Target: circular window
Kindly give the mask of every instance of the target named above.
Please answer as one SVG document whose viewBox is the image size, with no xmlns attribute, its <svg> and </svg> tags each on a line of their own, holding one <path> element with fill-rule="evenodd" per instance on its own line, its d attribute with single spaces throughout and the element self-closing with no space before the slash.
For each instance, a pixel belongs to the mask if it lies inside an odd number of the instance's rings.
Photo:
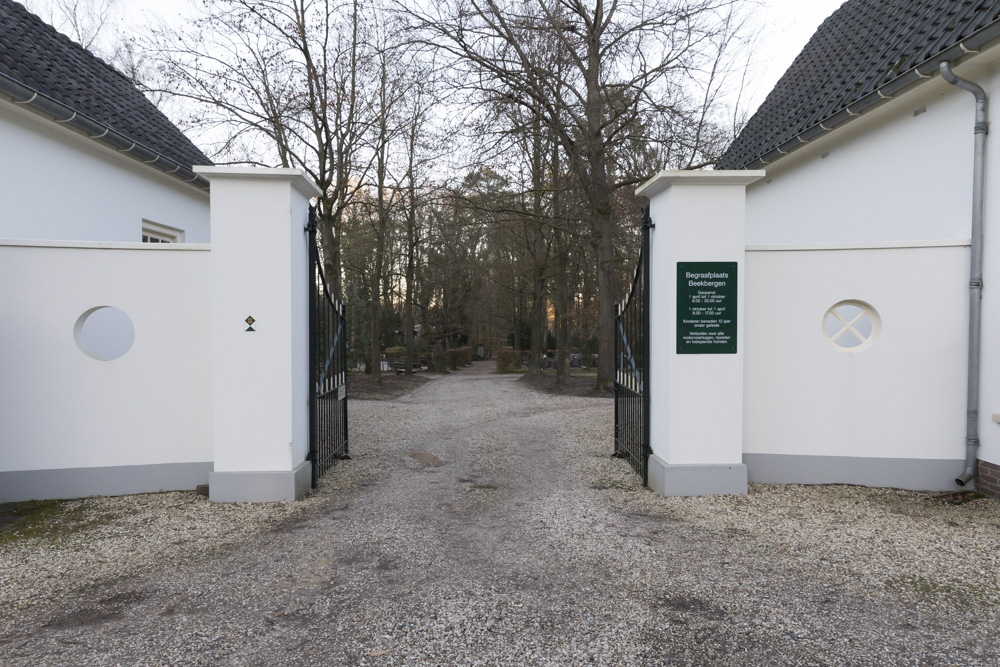
<svg viewBox="0 0 1000 667">
<path fill-rule="evenodd" d="M 829 309 L 825 315 L 823 324 L 824 334 L 828 342 L 838 350 L 852 352 L 860 351 L 871 345 L 880 330 L 880 321 L 877 313 L 872 306 L 864 302 L 851 300 L 838 303 Z"/>
<path fill-rule="evenodd" d="M 106 306 L 89 309 L 79 317 L 74 328 L 74 337 L 79 348 L 93 358 L 106 361 L 117 359 L 127 353 L 133 345 L 135 335 L 133 323 L 127 314 L 118 308 Z"/>
</svg>

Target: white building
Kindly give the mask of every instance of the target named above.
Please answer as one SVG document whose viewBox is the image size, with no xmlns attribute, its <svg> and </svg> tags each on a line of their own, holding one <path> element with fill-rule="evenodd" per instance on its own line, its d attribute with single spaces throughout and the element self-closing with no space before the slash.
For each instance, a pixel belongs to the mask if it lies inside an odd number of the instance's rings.
<svg viewBox="0 0 1000 667">
<path fill-rule="evenodd" d="M 969 451 L 979 490 L 1000 494 L 1000 260 L 1000 146 L 992 135 L 985 141 L 985 221 L 981 340 L 980 394 L 967 448 L 967 411 L 970 316 L 970 249 L 973 244 L 974 159 L 978 127 L 974 95 L 946 81 L 941 66 L 981 87 L 989 98 L 1000 92 L 1000 6 L 995 2 L 850 0 L 825 21 L 713 172 L 659 175 L 639 190 L 652 199 L 652 255 L 653 332 L 651 485 L 662 493 L 739 492 L 747 482 L 850 483 L 920 489 L 956 489 Z M 679 299 L 675 262 L 732 261 L 739 265 L 738 352 L 731 356 L 674 354 L 677 331 L 671 318 Z M 707 391 L 694 401 L 684 389 Z M 669 358 L 655 356 L 665 340 Z"/>
<path fill-rule="evenodd" d="M 0 214 L 0 309 L 4 314 L 0 343 L 0 501 L 193 487 L 206 481 L 212 468 L 210 387 L 194 381 L 210 361 L 208 281 L 210 232 L 207 181 L 191 172 L 192 164 L 210 164 L 206 157 L 123 76 L 16 3 L 0 0 L 0 143 L 4 148 L 0 166 L 3 207 Z M 142 243 L 145 237 L 174 243 Z"/>
<path fill-rule="evenodd" d="M 301 497 L 309 487 L 306 343 L 308 264 L 305 225 L 309 198 L 317 193 L 297 170 L 214 169 L 207 158 L 123 76 L 10 0 L 0 0 L 0 314 L 0 502 L 194 488 L 213 477 L 213 500 L 275 500 Z M 196 164 L 216 184 L 211 213 L 207 178 L 194 172 Z M 259 322 L 253 335 L 245 333 L 250 315 Z"/>
</svg>

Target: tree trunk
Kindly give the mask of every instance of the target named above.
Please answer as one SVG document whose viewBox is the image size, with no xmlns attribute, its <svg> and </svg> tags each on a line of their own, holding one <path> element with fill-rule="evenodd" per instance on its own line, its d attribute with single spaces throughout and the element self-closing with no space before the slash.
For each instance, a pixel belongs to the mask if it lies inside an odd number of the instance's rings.
<svg viewBox="0 0 1000 667">
<path fill-rule="evenodd" d="M 529 364 L 529 373 L 539 373 L 541 369 L 541 362 L 544 351 L 547 334 L 546 312 L 546 296 L 544 270 L 542 266 L 537 266 L 533 273 L 533 298 L 531 316 L 532 333 L 531 338 L 531 358 Z M 541 244 L 536 242 L 536 248 Z"/>
<path fill-rule="evenodd" d="M 533 119 L 531 143 L 532 209 L 533 218 L 529 226 L 533 235 L 530 251 L 533 263 L 532 280 L 531 345 L 529 365 L 529 373 L 540 373 L 542 356 L 546 347 L 547 332 L 546 293 L 545 277 L 546 269 L 546 253 L 543 232 L 543 220 L 542 191 L 544 184 L 541 124 L 536 114 Z"/>
<path fill-rule="evenodd" d="M 610 389 L 613 379 L 614 301 L 615 290 L 614 271 L 614 249 L 610 231 L 606 229 L 601 237 L 597 240 L 598 272 L 599 359 L 596 389 Z"/>
<path fill-rule="evenodd" d="M 373 381 L 374 385 L 381 385 L 381 355 L 380 332 L 380 308 L 381 302 L 380 287 L 384 250 L 384 235 L 378 234 L 375 263 L 371 276 L 370 287 L 371 292 L 369 301 L 370 311 L 371 361 Z"/>
<path fill-rule="evenodd" d="M 598 268 L 599 361 L 596 389 L 610 389 L 613 378 L 613 306 L 615 298 L 613 224 L 613 189 L 608 179 L 607 162 L 608 147 L 603 138 L 603 113 L 605 106 L 600 82 L 601 44 L 604 16 L 604 0 L 597 0 L 594 12 L 595 22 L 587 40 L 587 60 L 585 75 L 587 89 L 586 108 L 586 131 L 587 135 L 586 160 L 588 164 L 589 178 L 586 188 L 591 209 L 592 227 L 596 249 Z"/>
<path fill-rule="evenodd" d="M 554 308 L 555 316 L 557 354 L 556 371 L 556 385 L 565 385 L 568 366 L 567 350 L 568 344 L 568 297 L 569 291 L 568 278 L 568 250 L 563 227 L 563 220 L 561 192 L 560 156 L 558 143 L 553 143 L 552 158 L 552 216 L 557 255 L 556 259 L 557 283 Z"/>
<path fill-rule="evenodd" d="M 405 276 L 405 294 L 403 304 L 403 318 L 404 338 L 406 349 L 406 364 L 405 373 L 411 376 L 414 359 L 414 338 L 413 334 L 414 324 L 413 303 L 415 272 L 416 223 L 415 196 L 412 191 L 413 184 L 411 180 L 411 209 L 409 213 L 407 224 L 407 252 Z"/>
<path fill-rule="evenodd" d="M 567 250 L 564 231 L 560 229 L 556 231 L 557 254 L 556 263 L 558 286 L 556 290 L 554 308 L 555 312 L 556 342 L 557 348 L 556 385 L 564 385 L 566 381 L 566 376 L 569 365 L 568 352 L 569 287 L 568 282 L 568 263 Z"/>
</svg>

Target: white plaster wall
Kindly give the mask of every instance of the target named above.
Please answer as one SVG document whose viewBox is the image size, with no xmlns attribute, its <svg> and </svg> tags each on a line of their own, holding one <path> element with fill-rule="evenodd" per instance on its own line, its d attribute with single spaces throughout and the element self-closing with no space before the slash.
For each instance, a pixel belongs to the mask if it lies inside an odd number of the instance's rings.
<svg viewBox="0 0 1000 667">
<path fill-rule="evenodd" d="M 293 442 L 291 404 L 289 397 L 292 381 L 289 282 L 291 268 L 286 229 L 267 225 L 269 221 L 287 220 L 290 204 L 288 183 L 276 182 L 242 183 L 242 187 L 223 188 L 213 180 L 214 261 L 213 274 L 213 315 L 217 341 L 225 340 L 214 360 L 216 378 L 215 399 L 219 416 L 215 421 L 215 471 L 291 470 Z M 254 332 L 245 332 L 247 316 L 255 317 Z M 254 196 L 244 196 L 249 189 L 256 189 Z M 253 388 L 253 396 L 245 395 L 248 388 Z"/>
<path fill-rule="evenodd" d="M 904 241 L 909 240 L 963 239 L 970 237 L 969 219 L 971 194 L 961 195 L 969 191 L 972 171 L 972 96 L 964 92 L 959 96 L 949 89 L 929 100 L 916 102 L 889 119 L 796 163 L 795 168 L 787 170 L 768 169 L 768 177 L 747 188 L 747 245 Z M 916 117 L 914 109 L 928 109 Z"/>
<path fill-rule="evenodd" d="M 208 243 L 210 239 L 208 194 L 104 147 L 74 132 L 0 100 L 0 144 L 3 148 L 0 170 L 0 238 L 127 242 L 140 242 L 143 218 L 185 231 L 184 241 L 188 243 Z"/>
<path fill-rule="evenodd" d="M 292 405 L 292 461 L 294 465 L 306 458 L 309 446 L 309 323 L 310 283 L 309 236 L 304 231 L 304 225 L 308 218 L 309 200 L 293 191 L 291 201 L 291 224 L 289 228 L 291 260 L 290 264 L 291 278 L 290 284 L 291 326 L 292 343 L 290 352 Z"/>
<path fill-rule="evenodd" d="M 971 217 L 974 99 L 970 93 L 948 86 L 937 77 L 923 87 L 931 93 L 913 93 L 879 120 L 858 131 L 846 130 L 847 139 L 826 146 L 806 147 L 768 169 L 768 178 L 747 188 L 747 243 L 751 246 L 770 245 L 951 240 L 963 240 L 971 238 Z M 1000 336 L 1000 137 L 996 131 L 1000 88 L 1000 74 L 996 65 L 972 62 L 956 71 L 982 85 L 993 100 L 993 131 L 988 140 L 985 237 L 980 422 L 980 458 L 1000 465 L 1000 424 L 993 422 L 991 414 L 1000 413 Z M 968 274 L 949 274 L 954 297 L 966 308 Z M 961 421 L 950 424 L 950 439 L 965 442 L 964 407 Z M 953 360 L 959 369 L 965 368 L 964 353 Z M 965 396 L 964 385 L 951 400 Z"/>
<path fill-rule="evenodd" d="M 930 248 L 748 252 L 746 258 L 744 449 L 746 453 L 918 459 L 964 459 L 968 250 L 967 246 Z M 871 347 L 854 353 L 840 352 L 828 343 L 823 332 L 823 317 L 829 308 L 843 300 L 861 300 L 875 307 L 881 318 L 881 330 Z"/>
<path fill-rule="evenodd" d="M 212 181 L 213 273 L 214 372 L 215 376 L 214 456 L 215 472 L 291 471 L 303 461 L 308 449 L 308 240 L 305 230 L 308 212 L 308 195 L 296 189 L 305 181 L 297 170 L 284 169 L 210 168 L 203 172 Z M 255 332 L 247 332 L 244 319 L 253 315 Z"/>
<path fill-rule="evenodd" d="M 44 247 L 0 241 L 0 311 L 3 315 L 0 343 L 0 471 L 12 471 L 212 461 L 211 355 L 210 302 L 206 286 L 211 274 L 208 247 L 156 246 L 140 243 L 101 247 Z M 136 333 L 131 351 L 114 361 L 98 361 L 79 349 L 74 338 L 74 324 L 90 308 L 108 305 L 118 307 L 130 316 Z"/>
</svg>

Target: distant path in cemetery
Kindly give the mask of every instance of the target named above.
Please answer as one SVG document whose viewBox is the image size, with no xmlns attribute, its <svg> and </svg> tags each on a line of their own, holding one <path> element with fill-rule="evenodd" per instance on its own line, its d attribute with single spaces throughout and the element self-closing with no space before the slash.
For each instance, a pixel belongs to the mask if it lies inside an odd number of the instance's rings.
<svg viewBox="0 0 1000 667">
<path fill-rule="evenodd" d="M 661 499 L 644 489 L 626 464 L 611 457 L 613 401 L 540 394 L 484 363 L 435 379 L 395 401 L 352 401 L 350 415 L 352 460 L 339 463 L 322 482 L 320 504 L 250 543 L 143 576 L 100 585 L 67 603 L 34 610 L 18 623 L 17 635 L 0 638 L 0 665 L 177 664 L 226 665 L 483 664 L 630 664 L 767 665 L 800 664 L 997 664 L 996 606 L 921 590 L 920 582 L 893 587 L 900 561 L 913 546 L 894 551 L 899 536 L 886 527 L 910 525 L 905 515 L 929 506 L 926 499 L 882 490 L 757 487 L 750 496 L 724 499 Z M 836 537 L 856 521 L 858 538 Z M 996 588 L 996 572 L 991 569 L 982 580 Z"/>
</svg>

